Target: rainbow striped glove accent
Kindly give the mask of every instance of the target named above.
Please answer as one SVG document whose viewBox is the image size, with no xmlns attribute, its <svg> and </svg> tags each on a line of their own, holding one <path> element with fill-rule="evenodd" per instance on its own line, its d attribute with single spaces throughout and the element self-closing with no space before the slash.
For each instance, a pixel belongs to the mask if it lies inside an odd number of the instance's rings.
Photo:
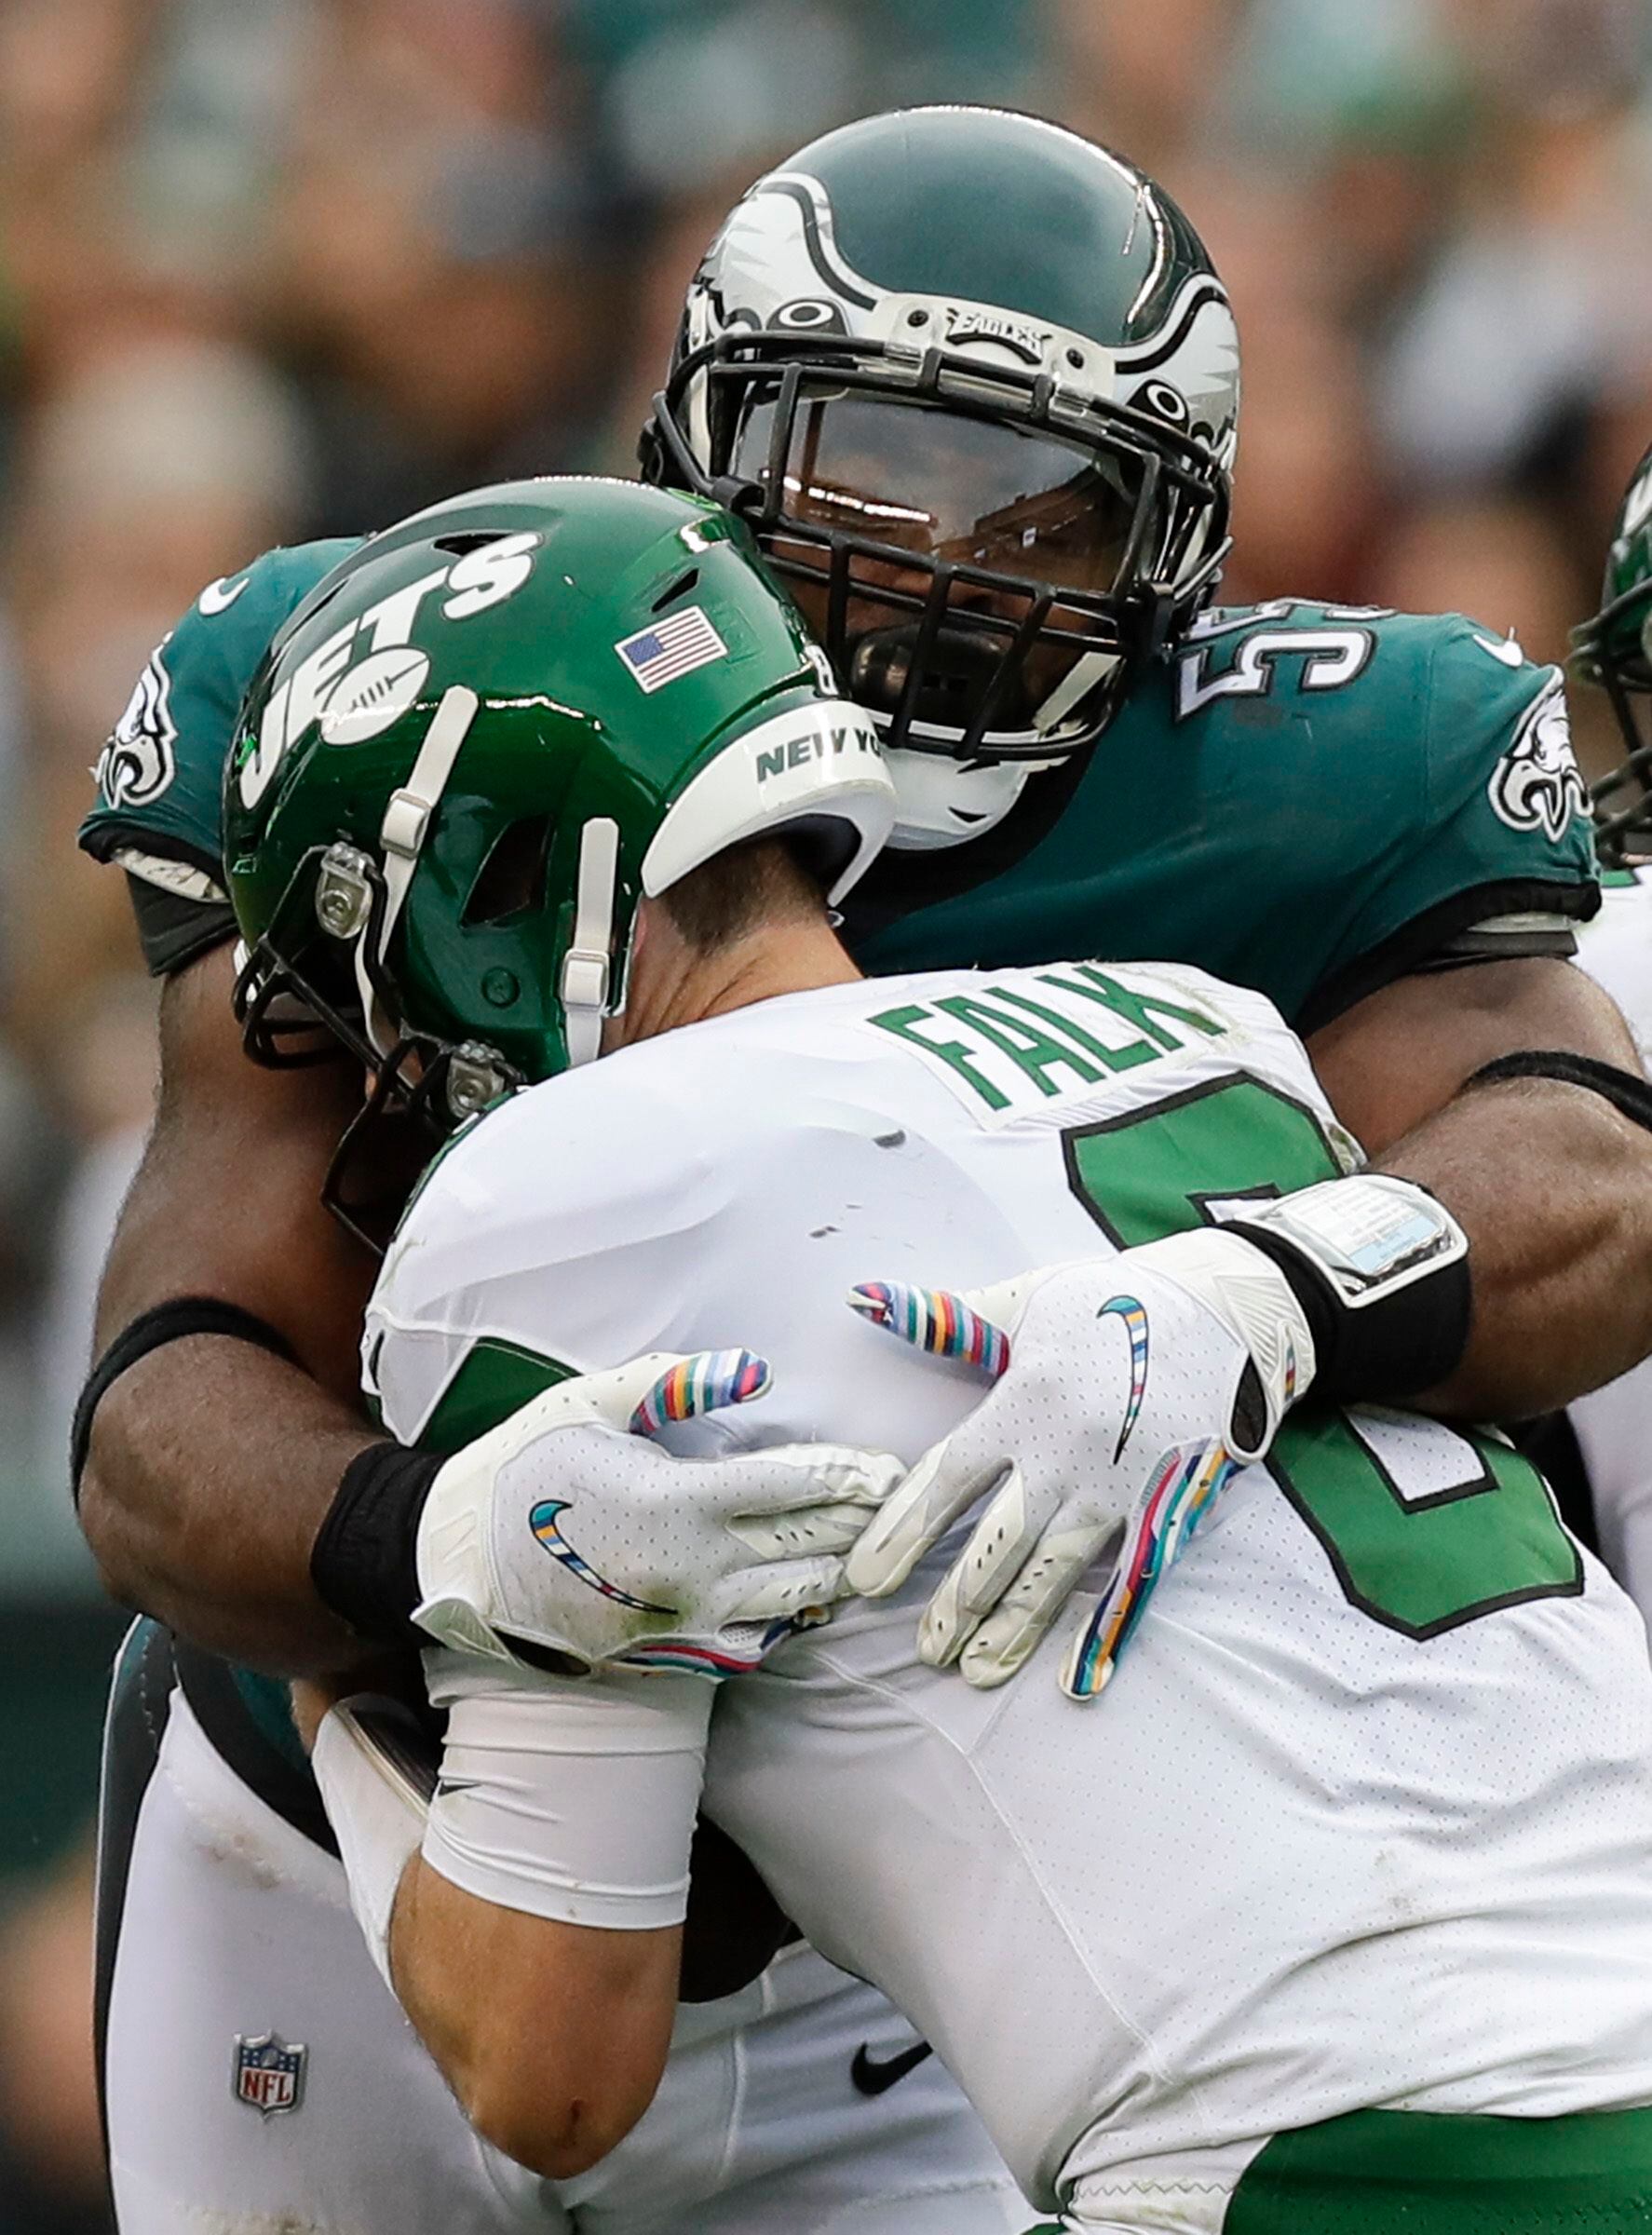
<svg viewBox="0 0 1652 2235">
<path fill-rule="evenodd" d="M 925 1455 L 873 1518 L 846 1561 L 850 1587 L 868 1597 L 890 1594 L 983 1497 L 987 1505 L 928 1601 L 919 1630 L 919 1656 L 934 1666 L 958 1665 L 967 1681 L 984 1689 L 1003 1683 L 1023 1664 L 1076 1592 L 1091 1586 L 1063 1659 L 1060 1682 L 1073 1699 L 1091 1699 L 1104 1688 L 1159 1582 L 1237 1469 L 1265 1454 L 1286 1409 L 1312 1379 L 1315 1351 L 1307 1321 L 1284 1275 L 1240 1238 L 1207 1230 L 1145 1245 L 1115 1257 L 1060 1266 L 966 1294 L 873 1282 L 851 1292 L 851 1307 L 916 1348 L 990 1378 L 994 1388 L 959 1427 Z"/>
<path fill-rule="evenodd" d="M 602 1665 L 685 1671 L 718 1679 L 753 1667 L 779 1638 L 825 1615 L 847 1592 L 843 1556 L 903 1470 L 896 1458 L 835 1445 L 785 1445 L 700 1458 L 673 1457 L 652 1440 L 668 1427 L 761 1398 L 770 1385 L 767 1362 L 742 1349 L 679 1357 L 655 1353 L 616 1370 L 571 1378 L 548 1389 L 448 1460 L 435 1477 L 418 1529 L 417 1558 L 422 1598 L 413 1617 L 437 1643 L 475 1657 L 576 1675 Z"/>
</svg>

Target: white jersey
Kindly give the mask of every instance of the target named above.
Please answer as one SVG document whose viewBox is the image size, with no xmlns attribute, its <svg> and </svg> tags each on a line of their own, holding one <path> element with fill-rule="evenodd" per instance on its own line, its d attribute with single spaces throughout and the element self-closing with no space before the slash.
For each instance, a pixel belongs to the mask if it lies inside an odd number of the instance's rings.
<svg viewBox="0 0 1652 2235">
<path fill-rule="evenodd" d="M 1080 1708 L 1057 1690 L 1063 1626 L 1014 1684 L 985 1695 L 915 1661 L 916 1620 L 936 1561 L 892 1601 L 853 1606 L 718 1694 L 705 1798 L 820 1950 L 879 1984 L 940 2050 L 1030 2195 L 1110 2227 L 1166 2226 L 1218 2227 L 1234 2181 L 1269 2135 L 1361 2107 L 1541 2115 L 1652 2103 L 1652 1675 L 1634 1608 L 1560 1528 L 1541 1481 L 1505 1446 L 1398 1415 L 1306 1411 L 1287 1426 L 1270 1467 L 1243 1470 L 1154 1599 L 1104 1700 Z M 522 1096 L 484 1120 L 440 1161 L 391 1251 L 369 1320 L 366 1351 L 389 1427 L 413 1439 L 482 1337 L 595 1369 L 642 1351 L 745 1344 L 772 1361 L 776 1386 L 761 1402 L 674 1430 L 684 1449 L 824 1436 L 918 1456 L 980 1393 L 960 1370 L 914 1355 L 845 1307 L 847 1289 L 871 1279 L 964 1287 L 1193 1224 L 1225 1199 L 1305 1185 L 1352 1162 L 1299 1046 L 1266 1002 L 1185 969 L 1072 966 L 859 983 L 777 1000 L 667 1035 Z"/>
<path fill-rule="evenodd" d="M 1652 1359 L 1571 1407 L 1569 1416 L 1592 1491 L 1597 1534 L 1603 1556 L 1652 1625 Z M 1632 1031 L 1643 1063 L 1652 1073 L 1652 868 L 1636 873 L 1629 883 L 1605 885 L 1600 915 L 1578 930 L 1578 963 L 1618 1003 Z"/>
</svg>

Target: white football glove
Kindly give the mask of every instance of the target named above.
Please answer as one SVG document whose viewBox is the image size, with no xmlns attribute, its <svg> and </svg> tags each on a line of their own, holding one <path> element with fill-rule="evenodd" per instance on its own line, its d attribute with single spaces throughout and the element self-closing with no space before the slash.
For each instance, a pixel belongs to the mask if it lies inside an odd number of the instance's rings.
<svg viewBox="0 0 1652 2235">
<path fill-rule="evenodd" d="M 842 1555 L 903 1471 L 898 1459 L 835 1445 L 789 1445 L 715 1458 L 673 1458 L 646 1440 L 665 1424 L 761 1396 L 770 1384 L 767 1363 L 740 1349 L 684 1357 L 653 1353 L 615 1371 L 576 1377 L 548 1390 L 447 1461 L 434 1479 L 417 1532 L 420 1600 L 413 1618 L 436 1641 L 463 1652 L 579 1674 L 601 1663 L 678 1669 L 720 1678 L 755 1666 L 767 1647 L 847 1593 Z"/>
<path fill-rule="evenodd" d="M 929 1603 L 920 1624 L 919 1655 L 933 1666 L 958 1662 L 968 1682 L 990 1689 L 1019 1670 L 1093 1565 L 1107 1576 L 1101 1595 L 1064 1657 L 1060 1681 L 1070 1697 L 1086 1700 L 1102 1690 L 1154 1587 L 1235 1469 L 1265 1455 L 1287 1406 L 1305 1391 L 1315 1369 L 1311 1334 L 1290 1285 L 1269 1259 L 1238 1237 L 1207 1228 L 1134 1248 L 1113 1258 L 1056 1266 L 963 1295 L 880 1283 L 853 1292 L 853 1307 L 918 1347 L 998 1377 L 974 1413 L 922 1458 L 869 1524 L 846 1562 L 850 1588 L 872 1597 L 889 1594 L 980 1496 L 995 1495 Z"/>
</svg>

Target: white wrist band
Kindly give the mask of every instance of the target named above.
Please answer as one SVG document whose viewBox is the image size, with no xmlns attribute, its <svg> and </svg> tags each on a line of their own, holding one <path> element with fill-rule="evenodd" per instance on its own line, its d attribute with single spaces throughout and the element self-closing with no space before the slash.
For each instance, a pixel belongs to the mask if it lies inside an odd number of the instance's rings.
<svg viewBox="0 0 1652 2235">
<path fill-rule="evenodd" d="M 432 1697 L 452 1707 L 440 1785 L 422 1844 L 425 1862 L 452 1884 L 488 1902 L 556 1921 L 613 1930 L 639 1930 L 679 1924 L 685 1916 L 691 1844 L 701 1786 L 707 1729 L 715 1687 L 698 1677 L 674 1674 L 603 1675 L 577 1681 L 541 1678 L 507 1688 L 490 1666 L 487 1683 L 464 1682 L 451 1695 L 433 1685 Z"/>
<path fill-rule="evenodd" d="M 399 1701 L 365 1694 L 333 1705 L 320 1724 L 311 1761 L 345 1867 L 351 1903 L 378 1971 L 391 1986 L 388 1942 L 392 1914 L 404 1869 L 424 1837 L 428 1808 L 428 1783 L 414 1754 L 421 1734 L 413 1718 Z"/>
</svg>

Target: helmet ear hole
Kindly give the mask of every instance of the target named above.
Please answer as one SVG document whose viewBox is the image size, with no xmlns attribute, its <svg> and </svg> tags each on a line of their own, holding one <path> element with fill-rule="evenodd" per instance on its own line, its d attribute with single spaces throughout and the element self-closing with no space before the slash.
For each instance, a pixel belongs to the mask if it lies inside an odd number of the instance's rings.
<svg viewBox="0 0 1652 2235">
<path fill-rule="evenodd" d="M 542 903 L 553 822 L 548 813 L 519 820 L 501 832 L 478 874 L 460 919 L 466 927 L 502 922 L 530 911 Z"/>
</svg>

